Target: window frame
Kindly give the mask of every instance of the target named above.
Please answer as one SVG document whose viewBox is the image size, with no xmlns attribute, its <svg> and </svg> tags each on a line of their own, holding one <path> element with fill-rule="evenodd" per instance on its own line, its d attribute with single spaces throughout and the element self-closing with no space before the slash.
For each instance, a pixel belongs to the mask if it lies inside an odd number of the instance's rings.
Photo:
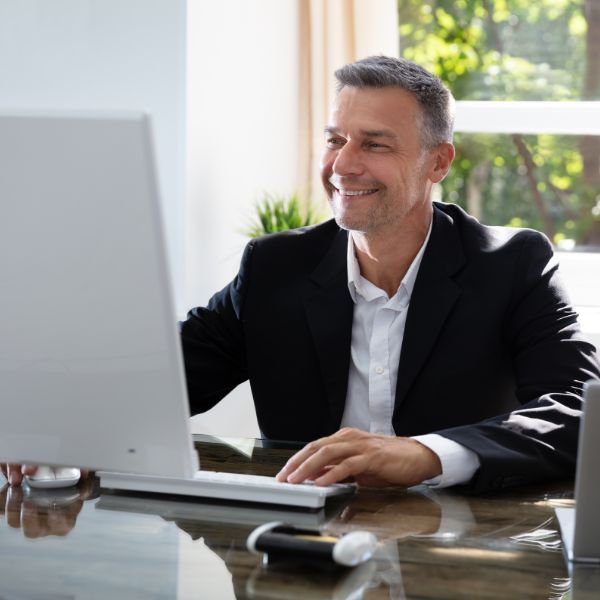
<svg viewBox="0 0 600 600">
<path fill-rule="evenodd" d="M 456 101 L 454 132 L 465 133 L 545 134 L 568 135 L 600 135 L 600 101 Z"/>
</svg>

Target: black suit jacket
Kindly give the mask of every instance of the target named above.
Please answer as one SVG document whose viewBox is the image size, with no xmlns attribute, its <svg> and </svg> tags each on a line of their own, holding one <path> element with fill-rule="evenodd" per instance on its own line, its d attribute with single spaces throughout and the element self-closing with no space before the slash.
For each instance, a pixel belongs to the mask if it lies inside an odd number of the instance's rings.
<svg viewBox="0 0 600 600">
<path fill-rule="evenodd" d="M 417 276 L 407 317 L 399 367 L 393 421 L 396 434 L 407 436 L 435 432 L 461 443 L 478 454 L 482 465 L 471 485 L 477 489 L 495 489 L 537 479 L 572 475 L 575 461 L 583 382 L 600 375 L 600 368 L 592 346 L 581 339 L 577 318 L 560 283 L 550 244 L 544 236 L 533 231 L 483 226 L 455 205 L 435 204 L 431 235 Z M 338 431 L 345 404 L 349 366 L 353 305 L 347 286 L 347 233 L 330 220 L 319 226 L 262 237 L 248 243 L 237 278 L 211 299 L 207 308 L 195 308 L 181 328 L 191 413 L 206 411 L 238 384 L 249 378 L 261 430 L 267 438 L 307 441 Z"/>
</svg>

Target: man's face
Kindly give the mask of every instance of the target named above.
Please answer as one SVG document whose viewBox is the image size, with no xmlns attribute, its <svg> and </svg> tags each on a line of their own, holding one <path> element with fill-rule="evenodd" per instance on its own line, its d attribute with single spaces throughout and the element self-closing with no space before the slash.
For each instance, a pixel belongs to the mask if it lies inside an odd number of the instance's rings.
<svg viewBox="0 0 600 600">
<path fill-rule="evenodd" d="M 420 127 L 422 116 L 417 100 L 408 92 L 396 87 L 376 88 L 362 88 L 344 87 L 334 102 L 326 132 L 326 145 L 321 162 L 321 177 L 338 225 L 345 229 L 372 234 L 392 229 L 405 217 L 418 218 L 418 214 L 429 215 L 429 199 L 432 183 L 430 176 L 434 160 L 432 152 L 422 149 Z"/>
</svg>

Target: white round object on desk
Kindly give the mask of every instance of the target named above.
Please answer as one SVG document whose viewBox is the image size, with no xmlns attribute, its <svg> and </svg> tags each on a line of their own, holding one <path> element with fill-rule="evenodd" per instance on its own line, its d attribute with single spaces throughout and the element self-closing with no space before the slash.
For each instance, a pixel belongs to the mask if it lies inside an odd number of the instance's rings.
<svg viewBox="0 0 600 600">
<path fill-rule="evenodd" d="M 376 549 L 377 543 L 377 539 L 374 534 L 366 531 L 354 531 L 343 536 L 335 545 L 333 551 L 333 558 L 336 563 L 346 566 L 355 566 L 370 559 L 373 555 Z"/>
</svg>

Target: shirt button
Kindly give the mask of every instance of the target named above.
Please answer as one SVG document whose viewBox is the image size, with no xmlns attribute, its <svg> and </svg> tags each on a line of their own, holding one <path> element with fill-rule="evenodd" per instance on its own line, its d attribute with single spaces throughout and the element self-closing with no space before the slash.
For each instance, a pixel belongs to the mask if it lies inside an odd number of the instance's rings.
<svg viewBox="0 0 600 600">
<path fill-rule="evenodd" d="M 375 368 L 375 372 L 378 374 L 382 374 L 384 372 L 384 368 L 380 366 L 378 366 Z"/>
</svg>

